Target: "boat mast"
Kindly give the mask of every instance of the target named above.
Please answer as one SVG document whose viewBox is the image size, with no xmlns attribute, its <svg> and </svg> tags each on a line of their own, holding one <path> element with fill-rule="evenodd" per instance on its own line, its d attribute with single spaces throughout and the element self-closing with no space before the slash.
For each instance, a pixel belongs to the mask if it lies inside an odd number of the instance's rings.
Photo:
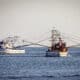
<svg viewBox="0 0 80 80">
<path fill-rule="evenodd" d="M 52 34 L 51 37 L 51 51 L 55 50 L 54 49 L 54 30 L 52 30 L 51 33 Z"/>
<path fill-rule="evenodd" d="M 56 42 L 57 44 L 59 42 L 60 34 L 54 27 L 51 32 L 51 51 L 54 51 L 55 49 Z"/>
<path fill-rule="evenodd" d="M 51 50 L 52 52 L 55 48 L 56 38 L 56 31 L 54 26 L 51 32 Z"/>
</svg>

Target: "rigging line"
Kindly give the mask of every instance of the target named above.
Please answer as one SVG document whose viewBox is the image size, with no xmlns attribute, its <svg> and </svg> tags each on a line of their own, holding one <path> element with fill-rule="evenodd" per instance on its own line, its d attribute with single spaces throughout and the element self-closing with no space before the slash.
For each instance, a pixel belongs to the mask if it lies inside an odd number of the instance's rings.
<svg viewBox="0 0 80 80">
<path fill-rule="evenodd" d="M 25 46 L 29 46 L 33 44 L 40 45 L 40 46 L 44 46 L 46 45 L 38 44 L 41 42 L 47 40 L 46 39 L 42 40 L 41 40 L 35 43 L 30 42 L 26 41 L 25 42 L 31 43 L 29 44 L 22 45 Z M 22 47 L 22 46 L 18 46 L 21 47 Z M 48 39 L 49 39 L 49 38 L 48 37 Z"/>
<path fill-rule="evenodd" d="M 52 31 L 50 30 L 40 35 L 39 37 L 41 37 L 50 32 Z"/>
<path fill-rule="evenodd" d="M 67 39 L 71 40 L 70 39 L 73 41 L 77 39 L 71 38 L 72 37 L 62 35 L 63 38 L 69 40 Z"/>
<path fill-rule="evenodd" d="M 80 42 L 79 44 L 77 44 L 69 46 L 70 47 L 75 47 L 80 46 Z"/>
<path fill-rule="evenodd" d="M 78 38 L 74 38 L 74 36 L 69 37 L 77 41 L 79 41 L 80 39 Z"/>
<path fill-rule="evenodd" d="M 69 40 L 73 42 L 76 42 L 77 44 L 77 41 L 75 41 L 71 38 L 68 36 L 66 36 L 62 35 L 63 38 L 67 40 Z"/>
<path fill-rule="evenodd" d="M 27 46 L 30 46 L 28 45 L 19 45 L 21 46 L 12 47 L 15 48 L 19 48 Z"/>
<path fill-rule="evenodd" d="M 76 41 L 69 37 L 64 37 L 68 40 L 69 38 L 69 40 L 78 44 L 80 43 Z"/>
<path fill-rule="evenodd" d="M 74 38 L 71 36 L 72 37 L 66 36 L 64 36 L 63 34 L 61 35 L 68 38 L 79 41 L 79 39 Z"/>
<path fill-rule="evenodd" d="M 48 38 L 50 37 L 46 38 L 42 40 L 37 41 L 36 43 L 40 43 L 40 42 L 50 39 Z M 50 32 L 50 29 L 47 33 L 46 31 L 45 34 Z M 26 40 L 22 40 L 25 42 L 26 42 Z M 42 37 L 44 34 L 41 36 Z"/>
<path fill-rule="evenodd" d="M 73 38 L 79 41 L 80 40 L 80 37 L 74 35 L 68 34 L 68 37 L 70 36 L 70 38 L 72 37 Z M 67 35 L 65 33 L 62 34 Z M 76 38 L 73 37 L 76 37 Z M 70 36 L 71 35 L 71 36 Z M 77 38 L 77 39 L 76 39 Z"/>
<path fill-rule="evenodd" d="M 40 40 L 35 43 L 40 43 L 44 41 L 51 39 L 49 38 L 45 38 L 47 39 Z"/>
<path fill-rule="evenodd" d="M 45 38 L 47 39 L 40 40 L 34 43 L 40 43 L 44 41 L 51 39 L 49 38 Z M 24 41 L 23 39 L 23 42 L 26 42 L 26 40 Z"/>
<path fill-rule="evenodd" d="M 75 37 L 79 39 L 80 39 L 80 37 L 75 35 L 72 36 Z"/>
<path fill-rule="evenodd" d="M 70 35 L 76 37 L 80 39 L 80 37 L 76 35 L 78 35 L 79 34 L 75 35 L 69 34 Z"/>
<path fill-rule="evenodd" d="M 73 39 L 75 38 L 68 37 L 68 39 L 73 41 L 77 43 L 80 41 L 77 39 Z"/>
<path fill-rule="evenodd" d="M 18 46 L 13 48 L 18 48 L 26 46 L 35 45 L 43 46 L 44 47 L 49 47 L 46 45 L 39 44 L 33 43 L 31 43 L 27 45 Z"/>
<path fill-rule="evenodd" d="M 38 43 L 34 43 L 29 41 L 25 41 L 31 44 L 29 45 L 38 45 L 48 47 L 47 45 L 43 45 Z"/>
<path fill-rule="evenodd" d="M 46 38 L 42 40 L 40 40 L 34 43 L 34 42 L 27 41 L 25 40 L 21 40 L 24 42 L 31 43 L 29 44 L 24 46 L 34 45 L 33 44 L 44 46 L 45 46 L 47 45 L 38 44 L 42 42 L 50 39 L 50 37 L 49 37 L 47 38 Z"/>
</svg>

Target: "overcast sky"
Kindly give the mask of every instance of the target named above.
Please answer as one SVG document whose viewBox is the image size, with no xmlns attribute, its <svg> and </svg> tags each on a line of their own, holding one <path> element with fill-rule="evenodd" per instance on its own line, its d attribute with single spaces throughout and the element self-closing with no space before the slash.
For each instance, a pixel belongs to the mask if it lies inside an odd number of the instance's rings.
<svg viewBox="0 0 80 80">
<path fill-rule="evenodd" d="M 25 37 L 29 40 L 37 40 L 41 38 L 43 38 L 42 34 L 50 30 L 55 26 L 56 28 L 62 32 L 70 33 L 75 34 L 80 34 L 80 0 L 0 0 L 0 38 L 2 38 L 13 35 L 18 35 L 24 37 Z"/>
</svg>

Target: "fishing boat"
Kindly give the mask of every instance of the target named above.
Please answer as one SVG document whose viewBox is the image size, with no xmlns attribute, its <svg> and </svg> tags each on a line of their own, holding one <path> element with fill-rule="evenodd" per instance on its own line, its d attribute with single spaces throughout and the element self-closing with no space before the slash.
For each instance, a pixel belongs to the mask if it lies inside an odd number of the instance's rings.
<svg viewBox="0 0 80 80">
<path fill-rule="evenodd" d="M 46 57 L 64 57 L 68 56 L 68 47 L 67 49 L 66 44 L 62 39 L 60 34 L 57 30 L 53 29 L 51 32 L 52 36 L 51 37 L 51 48 L 50 46 L 46 52 Z"/>
<path fill-rule="evenodd" d="M 20 54 L 25 53 L 25 50 L 18 49 L 12 46 L 12 43 L 10 41 L 6 41 L 4 40 L 0 42 L 0 53 L 3 54 Z"/>
</svg>

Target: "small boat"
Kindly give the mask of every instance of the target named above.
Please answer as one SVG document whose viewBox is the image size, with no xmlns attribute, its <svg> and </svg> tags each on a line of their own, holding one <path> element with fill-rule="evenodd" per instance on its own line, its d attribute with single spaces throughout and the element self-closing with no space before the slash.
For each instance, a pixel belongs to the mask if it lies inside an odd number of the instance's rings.
<svg viewBox="0 0 80 80">
<path fill-rule="evenodd" d="M 57 30 L 53 29 L 52 31 L 51 42 L 51 48 L 50 46 L 46 52 L 46 57 L 64 57 L 68 56 L 68 47 L 67 49 L 66 44 L 62 39 L 59 32 Z"/>
<path fill-rule="evenodd" d="M 20 54 L 25 53 L 25 50 L 17 49 L 12 46 L 11 42 L 7 41 L 1 41 L 0 44 L 0 53 L 3 54 Z"/>
</svg>

